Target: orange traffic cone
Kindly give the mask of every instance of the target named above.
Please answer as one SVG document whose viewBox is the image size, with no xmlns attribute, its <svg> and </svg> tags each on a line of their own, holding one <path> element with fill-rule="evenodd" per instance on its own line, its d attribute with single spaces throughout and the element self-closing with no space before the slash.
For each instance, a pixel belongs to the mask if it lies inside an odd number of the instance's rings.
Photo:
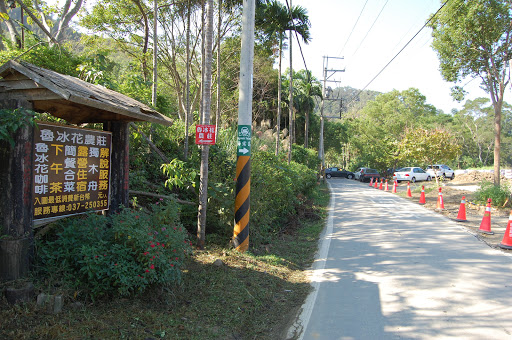
<svg viewBox="0 0 512 340">
<path fill-rule="evenodd" d="M 386 178 L 385 185 L 385 191 L 389 191 L 388 182 L 388 181 Z"/>
<path fill-rule="evenodd" d="M 422 188 L 420 196 L 419 204 L 426 204 L 425 193 L 424 186 L 422 186 Z"/>
<path fill-rule="evenodd" d="M 378 188 L 378 179 L 377 177 L 374 184 L 374 188 Z"/>
<path fill-rule="evenodd" d="M 436 209 L 444 210 L 445 209 L 444 204 L 444 202 L 442 194 L 442 189 L 443 188 L 439 187 L 439 191 L 438 198 L 437 202 Z"/>
<path fill-rule="evenodd" d="M 504 236 L 501 243 L 499 244 L 500 248 L 507 249 L 512 249 L 512 226 L 511 228 L 512 220 L 512 210 L 509 216 L 509 219 Z"/>
<path fill-rule="evenodd" d="M 466 209 L 465 200 L 465 196 L 463 196 L 461 201 L 459 211 L 457 216 L 456 221 L 463 222 L 467 221 L 466 216 Z"/>
<path fill-rule="evenodd" d="M 396 180 L 394 180 L 392 189 L 392 193 L 397 193 L 397 184 Z"/>
<path fill-rule="evenodd" d="M 371 177 L 369 185 L 371 188 L 373 185 L 373 177 Z"/>
<path fill-rule="evenodd" d="M 383 190 L 383 178 L 382 180 L 381 178 L 380 183 L 379 189 L 382 190 Z"/>
<path fill-rule="evenodd" d="M 408 182 L 407 187 L 407 197 L 412 197 L 412 194 L 410 188 L 410 182 Z"/>
<path fill-rule="evenodd" d="M 492 200 L 489 198 L 487 202 L 488 202 L 486 207 L 482 221 L 480 226 L 479 231 L 485 234 L 491 235 L 495 233 L 491 231 L 491 204 Z"/>
</svg>

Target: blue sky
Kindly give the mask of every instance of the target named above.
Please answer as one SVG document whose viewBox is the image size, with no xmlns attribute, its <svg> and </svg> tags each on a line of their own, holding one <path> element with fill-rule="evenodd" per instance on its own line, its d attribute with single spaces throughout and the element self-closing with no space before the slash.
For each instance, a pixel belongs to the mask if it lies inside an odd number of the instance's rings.
<svg viewBox="0 0 512 340">
<path fill-rule="evenodd" d="M 420 30 L 431 14 L 436 12 L 442 4 L 438 0 L 292 0 L 292 5 L 299 5 L 307 9 L 311 22 L 312 41 L 307 45 L 301 44 L 307 67 L 317 79 L 322 79 L 322 56 L 345 57 L 341 60 L 329 59 L 328 69 L 346 69 L 332 76 L 339 81 L 338 86 L 349 86 L 360 89 L 367 85 L 413 36 Z M 460 109 L 462 105 L 452 100 L 449 89 L 454 84 L 443 81 L 439 69 L 439 62 L 436 54 L 431 47 L 431 29 L 425 28 L 418 35 L 400 54 L 366 89 L 385 92 L 395 89 L 402 91 L 412 87 L 418 88 L 422 94 L 426 96 L 427 102 L 448 113 L 454 108 Z M 467 100 L 479 97 L 491 98 L 479 88 L 480 80 L 476 79 L 468 83 L 465 88 L 469 93 Z M 292 46 L 294 69 L 306 69 L 297 43 L 295 40 Z M 289 66 L 288 51 L 283 65 Z M 505 98 L 510 97 L 511 89 L 507 88 Z"/>
</svg>

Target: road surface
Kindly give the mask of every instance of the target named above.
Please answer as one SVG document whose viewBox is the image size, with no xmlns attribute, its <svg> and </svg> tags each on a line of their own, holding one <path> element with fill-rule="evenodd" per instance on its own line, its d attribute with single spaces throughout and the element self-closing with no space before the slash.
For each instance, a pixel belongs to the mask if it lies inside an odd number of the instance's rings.
<svg viewBox="0 0 512 340">
<path fill-rule="evenodd" d="M 311 272 L 313 291 L 309 296 L 295 322 L 288 332 L 288 339 L 512 339 L 512 258 L 503 252 L 489 247 L 453 222 L 440 215 L 388 192 L 372 188 L 353 180 L 330 179 L 331 197 L 329 219 L 321 238 L 319 251 Z"/>
</svg>

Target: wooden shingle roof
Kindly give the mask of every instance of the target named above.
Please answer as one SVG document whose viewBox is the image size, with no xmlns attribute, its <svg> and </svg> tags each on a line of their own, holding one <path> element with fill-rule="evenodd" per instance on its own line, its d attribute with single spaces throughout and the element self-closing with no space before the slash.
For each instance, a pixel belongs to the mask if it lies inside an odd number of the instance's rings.
<svg viewBox="0 0 512 340">
<path fill-rule="evenodd" d="M 19 99 L 25 99 L 32 103 L 34 111 L 41 112 L 46 112 L 74 124 L 114 121 L 146 121 L 170 126 L 172 123 L 171 119 L 161 114 L 148 106 L 129 97 L 101 86 L 92 84 L 71 76 L 61 74 L 54 71 L 38 67 L 29 63 L 10 60 L 0 67 L 0 100 Z"/>
</svg>

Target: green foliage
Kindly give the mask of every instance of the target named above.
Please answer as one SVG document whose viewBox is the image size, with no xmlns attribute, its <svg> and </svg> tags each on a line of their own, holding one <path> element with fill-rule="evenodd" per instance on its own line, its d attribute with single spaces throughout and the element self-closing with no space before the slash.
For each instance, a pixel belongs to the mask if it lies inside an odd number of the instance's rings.
<svg viewBox="0 0 512 340">
<path fill-rule="evenodd" d="M 318 156 L 318 151 L 298 145 L 294 144 L 292 150 L 292 160 L 300 164 L 307 166 L 307 168 L 314 171 L 318 171 L 320 163 L 321 162 Z"/>
<path fill-rule="evenodd" d="M 69 49 L 65 46 L 56 46 L 50 47 L 46 44 L 30 40 L 26 42 L 26 46 L 32 46 L 24 52 L 16 49 L 3 51 L 0 51 L 0 66 L 12 59 L 17 59 L 31 63 L 37 66 L 55 71 L 64 74 L 74 76 L 78 76 L 77 67 L 82 61 L 80 57 L 75 54 L 71 53 Z"/>
<path fill-rule="evenodd" d="M 454 136 L 448 131 L 441 129 L 433 129 L 429 130 L 420 128 L 408 129 L 405 132 L 405 136 L 400 143 L 400 155 L 399 160 L 403 161 L 412 162 L 415 164 L 425 164 L 430 165 L 441 162 L 448 162 L 451 160 L 456 158 L 460 150 L 460 146 L 456 142 Z"/>
<path fill-rule="evenodd" d="M 486 204 L 489 197 L 492 201 L 492 204 L 498 206 L 503 206 L 511 196 L 511 191 L 509 187 L 504 185 L 499 186 L 487 181 L 483 181 L 479 189 L 475 193 L 475 201 L 481 204 Z"/>
<path fill-rule="evenodd" d="M 160 165 L 163 172 L 168 178 L 164 185 L 171 189 L 174 187 L 182 188 L 193 187 L 195 188 L 197 185 L 197 180 L 198 172 L 194 169 L 187 166 L 187 163 L 178 159 L 173 159 L 170 163 Z"/>
<path fill-rule="evenodd" d="M 83 291 L 93 299 L 110 296 L 124 296 L 140 294 L 153 285 L 167 286 L 181 282 L 181 269 L 185 256 L 190 252 L 190 244 L 178 218 L 178 209 L 175 203 L 165 203 L 161 201 L 153 205 L 149 212 L 124 208 L 117 214 L 107 217 L 91 213 L 81 217 L 66 220 L 59 223 L 58 231 L 52 239 L 38 241 L 39 262 L 42 273 L 68 285 L 78 291 Z"/>
<path fill-rule="evenodd" d="M 32 111 L 24 109 L 17 109 L 13 110 L 5 109 L 0 109 L 0 141 L 7 141 L 14 148 L 15 142 L 13 136 L 17 130 L 27 125 L 34 126 L 35 124 L 34 120 L 36 116 L 36 113 Z"/>
<path fill-rule="evenodd" d="M 266 152 L 262 151 L 253 155 L 252 159 L 251 194 L 251 242 L 257 243 L 268 242 L 272 236 L 284 228 L 283 224 L 290 216 L 295 214 L 296 208 L 300 203 L 299 198 L 300 196 L 308 193 L 316 184 L 316 172 L 301 164 L 293 162 L 289 165 L 284 161 L 275 156 L 272 152 Z"/>
</svg>

